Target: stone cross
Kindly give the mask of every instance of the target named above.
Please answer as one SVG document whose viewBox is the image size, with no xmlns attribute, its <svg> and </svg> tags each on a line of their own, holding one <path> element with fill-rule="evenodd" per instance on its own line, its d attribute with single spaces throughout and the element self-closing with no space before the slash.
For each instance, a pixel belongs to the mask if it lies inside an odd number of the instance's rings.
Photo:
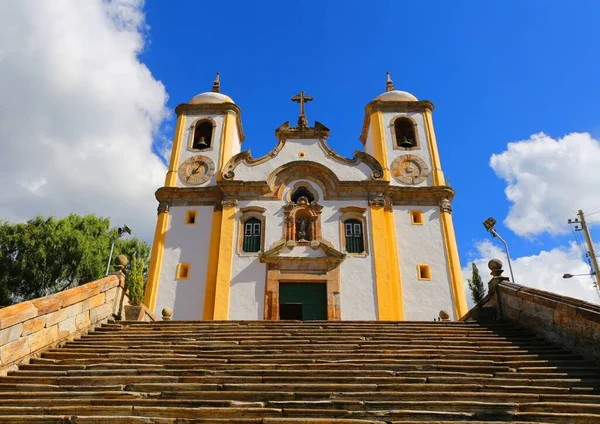
<svg viewBox="0 0 600 424">
<path fill-rule="evenodd" d="M 300 104 L 300 114 L 298 120 L 298 126 L 301 128 L 305 128 L 309 125 L 305 115 L 305 103 L 313 100 L 313 96 L 306 96 L 303 90 L 298 94 L 292 97 L 291 100 Z"/>
</svg>

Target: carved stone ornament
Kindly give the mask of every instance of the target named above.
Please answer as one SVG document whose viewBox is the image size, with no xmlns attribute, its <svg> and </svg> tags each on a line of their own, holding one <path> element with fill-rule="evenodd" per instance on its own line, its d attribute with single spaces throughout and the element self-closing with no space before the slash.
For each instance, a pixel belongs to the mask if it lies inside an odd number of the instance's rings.
<svg viewBox="0 0 600 424">
<path fill-rule="evenodd" d="M 157 210 L 158 214 L 164 213 L 168 213 L 169 211 L 169 204 L 166 202 L 160 202 L 158 207 Z"/>
<path fill-rule="evenodd" d="M 426 163 L 419 157 L 415 155 L 410 154 L 397 157 L 392 163 L 390 168 L 393 176 L 398 182 L 412 185 L 421 183 L 426 179 L 430 171 Z"/>
<path fill-rule="evenodd" d="M 441 200 L 439 205 L 442 212 L 452 213 L 452 208 L 451 204 L 449 200 L 444 198 L 444 199 Z"/>
<path fill-rule="evenodd" d="M 182 163 L 178 171 L 179 177 L 182 182 L 189 185 L 199 185 L 206 182 L 214 175 L 215 169 L 214 162 L 209 157 L 201 155 L 197 155 L 189 158 Z"/>
<path fill-rule="evenodd" d="M 221 201 L 222 208 L 223 207 L 234 207 L 238 205 L 238 200 L 236 199 L 225 199 Z"/>
<path fill-rule="evenodd" d="M 373 208 L 381 208 L 385 206 L 385 200 L 383 197 L 379 197 L 379 198 L 370 199 L 368 202 L 369 206 Z"/>
</svg>

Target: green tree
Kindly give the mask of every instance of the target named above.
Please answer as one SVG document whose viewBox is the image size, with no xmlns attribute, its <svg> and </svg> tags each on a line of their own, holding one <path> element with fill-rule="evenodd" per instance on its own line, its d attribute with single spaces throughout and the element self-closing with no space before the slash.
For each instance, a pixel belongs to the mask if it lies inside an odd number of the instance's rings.
<svg viewBox="0 0 600 424">
<path fill-rule="evenodd" d="M 472 278 L 467 279 L 469 287 L 471 291 L 471 296 L 475 304 L 479 303 L 483 299 L 485 295 L 485 288 L 482 280 L 479 274 L 479 271 L 475 263 L 472 263 Z"/>
<path fill-rule="evenodd" d="M 135 255 L 130 262 L 131 266 L 127 275 L 127 285 L 129 298 L 131 305 L 139 305 L 142 303 L 144 294 L 144 260 Z"/>
<path fill-rule="evenodd" d="M 139 259 L 145 259 L 150 254 L 150 248 L 146 243 L 135 238 L 119 239 L 117 228 L 111 228 L 109 220 L 91 215 L 83 216 L 72 214 L 61 219 L 37 217 L 25 223 L 14 224 L 4 221 L 0 223 L 0 305 L 4 306 L 16 302 L 43 296 L 95 280 L 104 276 L 112 242 L 116 241 L 113 256 L 124 254 L 131 258 L 136 251 Z"/>
</svg>

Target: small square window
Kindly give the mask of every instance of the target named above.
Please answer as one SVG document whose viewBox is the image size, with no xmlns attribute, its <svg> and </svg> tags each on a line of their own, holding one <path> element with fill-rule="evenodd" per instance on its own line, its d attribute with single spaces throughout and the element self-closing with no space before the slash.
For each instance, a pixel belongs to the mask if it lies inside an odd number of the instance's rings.
<svg viewBox="0 0 600 424">
<path fill-rule="evenodd" d="M 423 215 L 422 211 L 418 210 L 411 210 L 410 213 L 411 220 L 411 224 L 416 225 L 423 225 L 424 221 L 423 220 Z"/>
<path fill-rule="evenodd" d="M 418 273 L 418 279 L 421 280 L 427 280 L 427 281 L 431 280 L 431 270 L 429 265 L 422 264 L 418 264 L 420 265 L 417 265 Z"/>
<path fill-rule="evenodd" d="M 188 210 L 186 213 L 185 223 L 189 225 L 195 225 L 196 223 L 196 210 Z"/>
<path fill-rule="evenodd" d="M 177 279 L 182 280 L 189 279 L 190 267 L 190 265 L 188 264 L 183 263 L 179 263 L 177 269 Z"/>
</svg>

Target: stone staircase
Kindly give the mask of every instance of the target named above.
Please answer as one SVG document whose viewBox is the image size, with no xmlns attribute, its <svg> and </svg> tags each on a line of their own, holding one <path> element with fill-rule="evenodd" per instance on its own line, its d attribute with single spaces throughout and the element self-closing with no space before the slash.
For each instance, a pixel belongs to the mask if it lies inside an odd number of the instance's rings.
<svg viewBox="0 0 600 424">
<path fill-rule="evenodd" d="M 486 325 L 461 322 L 299 322 L 291 321 L 166 322 L 110 322 L 77 340 L 48 351 L 0 380 L 0 422 L 71 423 L 312 423 L 362 424 L 373 423 L 577 423 L 600 423 L 600 367 L 548 343 L 523 330 L 505 323 Z"/>
</svg>

